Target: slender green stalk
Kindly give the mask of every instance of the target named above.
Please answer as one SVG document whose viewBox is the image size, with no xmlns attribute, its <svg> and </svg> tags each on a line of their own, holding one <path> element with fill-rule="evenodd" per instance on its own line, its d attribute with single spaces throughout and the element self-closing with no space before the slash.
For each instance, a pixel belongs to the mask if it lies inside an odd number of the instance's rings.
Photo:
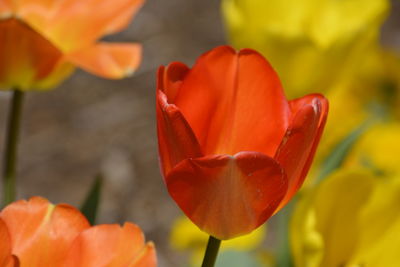
<svg viewBox="0 0 400 267">
<path fill-rule="evenodd" d="M 219 249 L 221 242 L 222 241 L 218 239 L 213 237 L 214 236 L 210 236 L 208 242 L 204 257 L 202 265 L 202 267 L 213 267 L 215 264 Z"/>
<path fill-rule="evenodd" d="M 21 118 L 23 98 L 24 98 L 24 92 L 18 90 L 14 90 L 12 98 L 11 106 L 9 111 L 5 145 L 3 172 L 3 204 L 6 205 L 10 203 L 15 200 L 16 192 L 16 174 L 17 154 L 17 150 L 19 131 Z"/>
<path fill-rule="evenodd" d="M 277 259 L 277 266 L 282 267 L 293 267 L 293 261 L 291 252 L 290 248 L 289 235 L 289 228 L 291 216 L 292 216 L 295 203 L 297 201 L 297 197 L 295 197 L 277 214 L 279 223 L 278 230 L 279 242 L 278 246 Z"/>
</svg>

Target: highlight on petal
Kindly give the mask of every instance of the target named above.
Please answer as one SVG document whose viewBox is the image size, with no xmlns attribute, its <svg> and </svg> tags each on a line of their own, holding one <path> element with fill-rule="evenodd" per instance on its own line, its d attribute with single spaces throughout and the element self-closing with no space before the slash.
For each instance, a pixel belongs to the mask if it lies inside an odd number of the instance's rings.
<svg viewBox="0 0 400 267">
<path fill-rule="evenodd" d="M 65 256 L 70 245 L 77 235 L 83 230 L 90 226 L 84 216 L 76 209 L 66 204 L 62 204 L 55 206 L 51 204 L 45 199 L 38 197 L 32 197 L 29 201 L 21 200 L 8 205 L 0 214 L 0 218 L 4 221 L 7 226 L 12 242 L 12 253 L 18 256 L 21 266 L 57 266 Z"/>
<path fill-rule="evenodd" d="M 214 49 L 200 57 L 184 79 L 181 87 L 174 100 L 174 104 L 179 108 L 193 130 L 205 154 L 226 154 L 233 155 L 241 151 L 256 151 L 273 156 L 288 125 L 287 119 L 290 113 L 288 104 L 278 77 L 268 62 L 254 50 L 246 49 L 237 52 L 227 46 L 222 46 Z"/>
<path fill-rule="evenodd" d="M 190 219 L 202 230 L 220 239 L 229 239 L 251 232 L 266 221 L 273 213 L 286 193 L 287 187 L 287 179 L 280 165 L 273 159 L 260 153 L 252 152 L 241 152 L 233 157 L 226 155 L 207 156 L 202 158 L 188 159 L 181 162 L 166 176 L 166 183 L 171 196 Z"/>
<path fill-rule="evenodd" d="M 141 255 L 138 255 L 136 259 L 132 261 L 129 267 L 153 267 L 157 266 L 157 264 L 156 253 L 154 243 L 150 242 L 146 244 L 146 245 L 140 254 Z"/>
<path fill-rule="evenodd" d="M 195 136 L 190 126 L 175 105 L 167 103 L 167 99 L 165 95 L 162 91 L 158 90 L 157 93 L 157 105 L 156 109 L 157 113 L 157 127 L 159 144 L 160 162 L 163 174 L 165 178 L 170 170 L 177 164 L 183 160 L 189 158 L 202 156 L 201 149 Z"/>
<path fill-rule="evenodd" d="M 55 44 L 64 52 L 71 52 L 90 45 L 102 36 L 122 30 L 128 23 L 133 16 L 140 8 L 145 0 L 116 0 L 112 1 L 102 0 L 86 0 L 50 1 L 24 0 L 19 3 L 17 7 L 17 15 L 32 26 L 33 28 Z"/>
<path fill-rule="evenodd" d="M 328 103 L 324 97 L 319 95 L 312 95 L 296 100 L 291 102 L 291 106 L 293 114 L 292 120 L 279 148 L 274 158 L 284 167 L 289 183 L 288 191 L 279 208 L 282 208 L 288 202 L 301 186 L 304 180 L 310 166 L 325 124 L 328 108 Z"/>
<path fill-rule="evenodd" d="M 100 266 L 117 267 L 123 266 L 142 267 L 156 267 L 156 259 L 154 247 L 152 243 L 145 244 L 143 234 L 139 227 L 130 223 L 125 223 L 123 227 L 116 225 L 98 225 L 84 231 L 77 237 L 72 245 L 65 262 L 64 267 L 96 267 Z"/>
<path fill-rule="evenodd" d="M 40 81 L 46 78 L 52 79 L 53 84 L 66 77 L 71 72 L 60 72 L 60 69 L 65 69 L 67 63 L 63 61 L 61 52 L 50 42 L 44 38 L 27 25 L 16 19 L 7 19 L 5 20 L 0 20 L 0 87 L 17 87 L 20 89 L 27 89 L 39 85 Z"/>
<path fill-rule="evenodd" d="M 321 138 L 324 129 L 326 124 L 329 108 L 329 102 L 324 96 L 316 94 L 313 94 L 303 97 L 304 100 L 308 98 L 314 97 L 318 98 L 321 103 L 321 115 L 318 124 L 317 134 L 316 135 L 307 160 L 305 165 L 304 165 L 300 180 L 304 181 L 313 161 L 314 157 L 315 154 Z M 295 107 L 296 100 L 295 100 L 290 103 L 292 107 Z M 294 110 L 295 108 L 291 109 Z"/>
<path fill-rule="evenodd" d="M 66 60 L 85 70 L 101 77 L 113 79 L 118 79 L 132 75 L 138 67 L 141 61 L 141 54 L 142 48 L 140 44 L 116 43 L 98 43 L 89 47 L 70 53 L 65 56 Z"/>
</svg>

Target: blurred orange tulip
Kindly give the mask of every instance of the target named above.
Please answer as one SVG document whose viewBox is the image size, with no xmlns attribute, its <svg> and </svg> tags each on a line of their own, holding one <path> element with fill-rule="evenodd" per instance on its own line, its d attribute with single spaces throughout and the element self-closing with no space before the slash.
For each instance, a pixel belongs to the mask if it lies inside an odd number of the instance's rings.
<svg viewBox="0 0 400 267">
<path fill-rule="evenodd" d="M 24 90 L 35 88 L 43 89 L 50 88 L 68 76 L 76 66 L 94 74 L 107 78 L 116 79 L 131 75 L 138 66 L 141 59 L 141 45 L 132 43 L 117 43 L 95 42 L 104 35 L 117 32 L 126 27 L 131 18 L 141 6 L 144 0 L 63 0 L 59 1 L 37 0 L 0 0 L 0 88 L 7 89 L 14 87 Z"/>
<path fill-rule="evenodd" d="M 201 56 L 192 69 L 178 62 L 159 68 L 157 92 L 157 114 L 159 149 L 162 171 L 169 193 L 189 218 L 202 230 L 219 239 L 228 239 L 249 233 L 262 224 L 289 201 L 302 184 L 310 166 L 324 126 L 328 110 L 328 102 L 322 95 L 314 94 L 290 101 L 286 99 L 278 77 L 270 65 L 260 54 L 253 50 L 245 49 L 238 52 L 227 46 L 220 46 Z"/>
<path fill-rule="evenodd" d="M 119 267 L 156 267 L 155 249 L 152 243 L 144 244 L 144 237 L 139 227 L 128 222 L 122 227 L 115 225 L 100 225 L 91 227 L 84 216 L 77 210 L 71 206 L 65 204 L 53 205 L 45 199 L 38 197 L 33 197 L 28 201 L 20 200 L 9 205 L 0 212 L 0 266 L 13 267 L 13 266 L 28 267 L 96 267 L 100 266 Z"/>
</svg>

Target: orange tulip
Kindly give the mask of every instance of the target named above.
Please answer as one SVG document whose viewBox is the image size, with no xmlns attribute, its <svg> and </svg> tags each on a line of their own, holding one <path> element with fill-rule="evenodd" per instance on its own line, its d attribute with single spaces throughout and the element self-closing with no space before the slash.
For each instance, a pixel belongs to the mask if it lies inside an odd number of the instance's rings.
<svg viewBox="0 0 400 267">
<path fill-rule="evenodd" d="M 253 50 L 245 49 L 238 52 L 225 45 L 214 49 L 199 58 L 192 69 L 177 61 L 159 69 L 157 91 L 157 118 L 159 150 L 162 171 L 169 193 L 186 215 L 202 230 L 219 239 L 228 239 L 249 233 L 262 224 L 289 201 L 302 184 L 310 166 L 324 126 L 328 110 L 328 102 L 322 95 L 314 94 L 290 101 L 286 99 L 278 77 L 270 65 L 260 54 Z"/>
<path fill-rule="evenodd" d="M 38 197 L 34 197 L 27 201 L 21 200 L 8 205 L 0 214 L 0 266 L 13 267 L 17 266 L 24 267 L 96 267 L 100 266 L 119 267 L 156 267 L 155 249 L 152 243 L 145 244 L 143 234 L 138 226 L 127 222 L 123 227 L 116 225 L 100 225 L 91 227 L 84 216 L 76 209 L 66 204 L 52 205 L 45 199 Z"/>
<path fill-rule="evenodd" d="M 117 43 L 95 42 L 104 35 L 117 32 L 125 28 L 131 18 L 141 6 L 144 0 L 63 0 L 59 1 L 37 0 L 0 0 L 0 88 L 7 89 L 11 87 L 16 87 L 20 89 L 41 88 L 50 88 L 68 76 L 75 66 L 97 75 L 107 78 L 116 79 L 131 75 L 138 66 L 141 58 L 141 45 L 132 43 Z"/>
</svg>

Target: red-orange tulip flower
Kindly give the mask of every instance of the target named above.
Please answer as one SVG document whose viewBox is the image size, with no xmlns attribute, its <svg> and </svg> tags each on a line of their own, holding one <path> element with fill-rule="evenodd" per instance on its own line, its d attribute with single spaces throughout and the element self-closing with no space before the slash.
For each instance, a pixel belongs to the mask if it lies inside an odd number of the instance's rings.
<svg viewBox="0 0 400 267">
<path fill-rule="evenodd" d="M 77 210 L 69 205 L 61 204 L 54 206 L 44 199 L 39 197 L 34 197 L 27 201 L 22 200 L 13 203 L 6 207 L 0 214 L 0 266 L 11 267 L 97 267 L 101 266 L 114 267 L 156 267 L 155 249 L 152 243 L 145 244 L 143 234 L 138 226 L 127 222 L 122 228 L 118 225 L 100 225 L 91 227 L 84 216 Z"/>
<path fill-rule="evenodd" d="M 96 40 L 105 35 L 117 32 L 123 29 L 145 0 L 62 0 L 58 1 L 40 0 L 0 0 L 0 88 L 5 89 L 16 87 L 20 89 L 43 88 L 48 88 L 53 86 L 71 73 L 75 66 L 97 75 L 107 78 L 121 78 L 131 74 L 139 66 L 141 55 L 141 46 L 137 44 L 96 42 Z"/>
<path fill-rule="evenodd" d="M 213 49 L 199 58 L 192 69 L 181 63 L 176 62 L 159 69 L 157 90 L 157 116 L 159 147 L 162 171 L 169 193 L 189 218 L 204 231 L 220 239 L 228 239 L 251 232 L 263 223 L 289 201 L 302 184 L 310 166 L 324 126 L 328 110 L 328 102 L 322 95 L 314 94 L 290 101 L 286 99 L 278 77 L 270 65 L 260 54 L 253 50 L 245 49 L 238 52 L 226 46 Z"/>
</svg>

